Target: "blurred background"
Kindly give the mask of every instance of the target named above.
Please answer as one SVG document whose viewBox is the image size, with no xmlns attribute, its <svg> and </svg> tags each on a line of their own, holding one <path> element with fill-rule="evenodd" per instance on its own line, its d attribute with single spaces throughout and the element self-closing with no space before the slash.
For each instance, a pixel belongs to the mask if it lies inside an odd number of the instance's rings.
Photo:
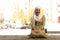
<svg viewBox="0 0 60 40">
<path fill-rule="evenodd" d="M 0 25 L 4 24 L 3 23 L 2 21 L 4 21 L 4 23 L 10 22 L 12 24 L 17 24 L 15 25 L 19 26 L 26 24 L 29 24 L 30 23 L 30 19 L 34 11 L 34 9 L 36 6 L 40 6 L 41 12 L 41 13 L 45 15 L 46 19 L 46 23 L 45 28 L 47 28 L 48 31 L 60 31 L 60 0 L 0 0 Z M 15 27 L 17 26 L 13 26 Z"/>
</svg>

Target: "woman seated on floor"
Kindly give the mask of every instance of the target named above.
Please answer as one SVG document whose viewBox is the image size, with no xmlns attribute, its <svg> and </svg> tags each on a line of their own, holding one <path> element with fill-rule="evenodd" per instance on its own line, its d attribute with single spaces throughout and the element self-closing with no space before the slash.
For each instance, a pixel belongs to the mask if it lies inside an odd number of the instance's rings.
<svg viewBox="0 0 60 40">
<path fill-rule="evenodd" d="M 47 36 L 45 32 L 44 25 L 45 27 L 45 16 L 40 14 L 42 13 L 39 11 L 41 11 L 39 7 L 36 7 L 34 11 L 33 16 L 31 18 L 31 24 L 30 22 L 31 28 L 31 35 L 30 33 L 29 37 L 45 37 L 46 39 Z"/>
</svg>

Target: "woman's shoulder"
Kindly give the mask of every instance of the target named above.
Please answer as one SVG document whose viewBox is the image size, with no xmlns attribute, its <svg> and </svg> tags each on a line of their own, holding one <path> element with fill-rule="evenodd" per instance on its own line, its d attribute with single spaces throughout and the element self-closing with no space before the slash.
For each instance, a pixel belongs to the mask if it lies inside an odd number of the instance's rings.
<svg viewBox="0 0 60 40">
<path fill-rule="evenodd" d="M 45 15 L 42 15 L 43 18 L 45 18 Z"/>
</svg>

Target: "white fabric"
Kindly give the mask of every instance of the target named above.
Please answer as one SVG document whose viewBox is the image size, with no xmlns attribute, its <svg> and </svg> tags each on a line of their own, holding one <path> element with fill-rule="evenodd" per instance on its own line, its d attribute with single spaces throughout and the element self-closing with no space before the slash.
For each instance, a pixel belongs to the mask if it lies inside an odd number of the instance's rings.
<svg viewBox="0 0 60 40">
<path fill-rule="evenodd" d="M 42 18 L 42 15 L 40 15 L 36 16 L 34 13 L 31 19 L 31 23 L 33 26 L 34 28 L 35 24 L 35 20 L 38 21 Z"/>
<path fill-rule="evenodd" d="M 39 21 L 42 17 L 42 15 L 37 15 L 39 16 L 34 15 L 34 20 Z"/>
</svg>

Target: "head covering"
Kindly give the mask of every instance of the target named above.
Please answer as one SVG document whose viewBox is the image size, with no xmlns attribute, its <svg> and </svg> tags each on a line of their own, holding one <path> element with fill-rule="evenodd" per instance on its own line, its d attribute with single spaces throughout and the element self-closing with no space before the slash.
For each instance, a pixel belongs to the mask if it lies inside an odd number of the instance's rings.
<svg viewBox="0 0 60 40">
<path fill-rule="evenodd" d="M 41 12 L 40 15 L 36 16 L 34 11 L 32 18 L 31 16 L 31 23 L 33 26 L 34 28 L 35 24 L 35 20 L 38 21 L 42 18 Z M 38 5 L 35 9 L 36 11 L 36 9 L 40 9 L 40 7 Z"/>
</svg>

